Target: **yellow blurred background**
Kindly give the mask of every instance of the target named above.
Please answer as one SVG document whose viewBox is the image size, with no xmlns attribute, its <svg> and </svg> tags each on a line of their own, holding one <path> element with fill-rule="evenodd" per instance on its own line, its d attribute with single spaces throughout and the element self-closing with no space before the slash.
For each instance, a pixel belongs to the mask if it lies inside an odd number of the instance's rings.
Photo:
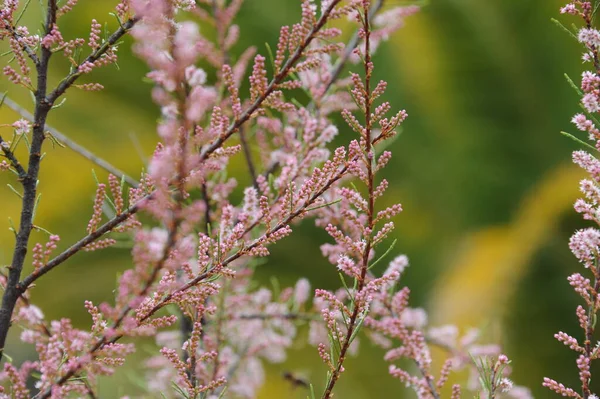
<svg viewBox="0 0 600 399">
<path fill-rule="evenodd" d="M 537 398 L 554 396 L 540 386 L 544 375 L 577 386 L 575 355 L 552 337 L 559 329 L 580 337 L 574 311 L 578 301 L 565 278 L 581 268 L 566 247 L 571 232 L 586 225 L 572 209 L 581 173 L 570 163 L 570 152 L 578 146 L 559 134 L 560 130 L 575 131 L 568 122 L 577 109 L 577 97 L 562 76 L 566 71 L 576 82 L 582 69 L 579 46 L 549 20 L 557 17 L 570 25 L 571 18 L 557 15 L 565 0 L 432 0 L 428 6 L 407 21 L 406 27 L 380 49 L 375 59 L 377 77 L 389 80 L 387 99 L 410 114 L 399 140 L 394 143 L 394 156 L 387 171 L 389 202 L 399 200 L 405 210 L 396 220 L 396 251 L 407 254 L 412 261 L 403 281 L 413 289 L 412 304 L 428 308 L 432 324 L 455 323 L 463 328 L 481 327 L 490 341 L 501 342 L 512 361 L 514 381 L 530 387 Z M 146 67 L 130 53 L 128 38 L 119 50 L 119 66 L 98 70 L 84 82 L 100 82 L 107 88 L 98 94 L 71 90 L 63 107 L 51 113 L 50 124 L 136 178 L 154 146 L 157 110 L 149 98 L 150 85 L 141 81 Z M 84 234 L 95 190 L 92 168 L 103 178 L 103 172 L 70 150 L 47 145 L 40 180 L 41 203 L 35 223 L 61 236 L 60 249 Z M 80 327 L 90 322 L 82 300 L 110 300 L 117 273 L 128 265 L 128 249 L 111 249 L 90 254 L 80 254 L 39 282 L 32 295 L 48 318 L 72 317 Z M 328 238 L 307 221 L 296 231 L 295 238 L 283 241 L 257 275 L 267 284 L 273 274 L 285 285 L 305 275 L 318 287 L 333 288 L 339 282 L 333 267 L 321 257 L 318 246 Z M 335 395 L 340 398 L 408 398 L 415 396 L 388 375 L 381 351 L 362 341 L 360 355 L 349 360 Z M 237 51 L 254 44 L 265 54 L 264 42 L 274 43 L 279 26 L 297 20 L 300 2 L 293 0 L 247 0 L 238 19 L 243 33 Z M 306 398 L 306 392 L 292 388 L 280 373 L 290 370 L 306 377 L 320 390 L 326 375 L 316 351 L 298 343 L 285 364 L 268 366 L 269 376 L 259 398 Z M 10 264 L 13 241 L 7 217 L 18 220 L 19 200 L 6 186 L 12 176 L 0 174 L 0 265 Z M 87 36 L 91 18 L 110 21 L 108 1 L 81 0 L 74 12 L 66 17 L 62 28 L 64 37 Z M 140 372 L 133 370 L 140 357 L 135 355 L 115 382 L 102 384 L 101 397 L 110 398 L 134 388 Z M 2 79 L 0 89 L 31 110 L 30 97 Z M 17 360 L 32 356 L 32 348 L 18 345 L 13 335 L 8 353 Z M 0 123 L 13 123 L 17 115 L 4 107 L 0 108 Z M 55 80 L 64 75 L 66 64 L 58 57 L 52 73 Z M 34 233 L 33 242 L 45 240 L 44 234 Z M 33 13 L 27 17 L 34 23 L 40 18 Z"/>
</svg>

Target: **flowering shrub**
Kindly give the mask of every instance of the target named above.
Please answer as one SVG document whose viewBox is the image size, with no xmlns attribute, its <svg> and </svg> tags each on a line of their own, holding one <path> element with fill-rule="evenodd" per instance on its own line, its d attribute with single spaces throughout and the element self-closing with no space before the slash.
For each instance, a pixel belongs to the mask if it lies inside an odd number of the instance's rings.
<svg viewBox="0 0 600 399">
<path fill-rule="evenodd" d="M 585 305 L 579 305 L 575 312 L 583 333 L 581 342 L 566 332 L 558 332 L 554 337 L 579 355 L 576 362 L 581 384 L 580 391 L 570 388 L 550 378 L 544 378 L 543 385 L 561 395 L 569 397 L 598 399 L 597 395 L 592 393 L 591 382 L 591 363 L 599 357 L 600 342 L 594 337 L 597 314 L 600 309 L 600 266 L 598 262 L 598 248 L 600 244 L 600 231 L 593 227 L 577 231 L 570 239 L 569 246 L 575 256 L 583 266 L 590 277 L 586 277 L 580 273 L 575 273 L 568 277 L 569 284 L 582 299 Z M 574 15 L 583 21 L 583 26 L 576 32 L 568 31 L 586 48 L 581 59 L 586 63 L 591 63 L 594 70 L 583 72 L 580 89 L 574 86 L 580 95 L 583 113 L 576 114 L 572 120 L 578 130 L 588 133 L 589 139 L 595 142 L 595 147 L 576 139 L 594 152 L 600 151 L 600 132 L 597 128 L 598 123 L 596 116 L 600 108 L 599 104 L 600 88 L 600 62 L 598 50 L 600 45 L 600 33 L 593 25 L 594 16 L 597 7 L 586 1 L 574 1 L 561 8 L 561 13 Z M 590 177 L 580 181 L 580 189 L 586 198 L 577 200 L 574 207 L 577 212 L 582 214 L 584 219 L 600 223 L 598 206 L 600 199 L 600 192 L 598 186 L 600 182 L 600 162 L 591 153 L 581 150 L 573 152 L 573 161 L 588 173 Z"/>
<path fill-rule="evenodd" d="M 423 398 L 442 398 L 451 370 L 469 369 L 469 383 L 447 387 L 447 396 L 458 399 L 468 391 L 491 398 L 505 397 L 526 398 L 531 394 L 506 378 L 508 361 L 497 345 L 480 345 L 475 329 L 461 334 L 455 326 L 429 327 L 425 310 L 409 307 L 409 289 L 398 284 L 408 262 L 406 256 L 393 256 L 393 244 L 386 239 L 395 226 L 392 220 L 402 209 L 399 203 L 384 208 L 379 201 L 390 184 L 378 175 L 392 157 L 384 148 L 408 114 L 404 111 L 393 112 L 390 103 L 377 101 L 388 85 L 373 80 L 372 51 L 402 25 L 402 20 L 418 10 L 415 6 L 382 7 L 382 1 L 303 0 L 298 24 L 282 27 L 276 44 L 262 56 L 253 46 L 238 54 L 231 52 L 240 34 L 235 18 L 242 0 L 123 0 L 114 7 L 119 26 L 111 32 L 95 19 L 91 21 L 89 38 L 65 38 L 60 30 L 61 16 L 74 11 L 78 0 L 46 1 L 43 28 L 37 33 L 18 23 L 29 2 L 4 0 L 0 15 L 0 38 L 9 44 L 12 58 L 2 70 L 11 83 L 34 94 L 33 116 L 6 97 L 3 103 L 20 112 L 23 118 L 3 126 L 1 171 L 14 173 L 22 206 L 12 262 L 1 279 L 4 290 L 0 312 L 0 356 L 4 354 L 7 335 L 12 326 L 21 325 L 21 340 L 34 346 L 39 357 L 17 366 L 5 358 L 0 397 L 35 398 L 97 397 L 97 377 L 112 375 L 135 349 L 139 337 L 153 337 L 160 349 L 142 365 L 147 375 L 148 396 L 195 398 L 254 398 L 264 379 L 262 362 L 283 362 L 301 324 L 309 324 L 309 340 L 324 363 L 328 379 L 319 396 L 311 384 L 309 396 L 331 398 L 343 373 L 346 358 L 357 350 L 359 333 L 385 349 L 390 374 Z M 134 38 L 133 50 L 148 66 L 154 102 L 161 108 L 157 131 L 160 139 L 147 170 L 137 182 L 46 125 L 47 116 L 69 90 L 77 88 L 90 91 L 103 89 L 99 83 L 79 83 L 80 78 L 117 61 L 117 45 L 126 33 Z M 46 242 L 31 244 L 31 231 L 44 229 L 34 223 L 43 146 L 47 139 L 68 145 L 111 173 L 105 183 L 98 183 L 92 214 L 83 238 L 58 253 L 60 238 L 50 234 Z M 76 329 L 68 318 L 49 321 L 29 299 L 32 285 L 80 251 L 95 251 L 117 244 L 116 232 L 133 237 L 132 266 L 120 276 L 113 303 L 84 303 L 92 321 L 89 330 Z M 278 292 L 255 286 L 252 279 L 259 258 L 269 256 L 269 247 L 291 234 L 295 224 L 312 217 L 332 238 L 320 247 L 324 256 L 339 270 L 342 286 L 338 291 L 312 290 L 306 278 Z M 231 175 L 229 164 L 233 157 L 243 157 L 252 184 L 242 189 Z M 49 82 L 48 71 L 50 61 L 62 53 L 71 67 L 58 83 Z M 347 43 L 339 43 L 338 19 L 353 21 L 355 33 Z M 441 346 L 449 356 L 439 371 L 433 366 L 430 346 Z M 331 143 L 342 128 L 352 133 L 343 145 L 331 150 Z M 200 33 L 199 25 L 215 26 L 214 39 Z M 346 64 L 355 63 L 359 72 L 343 78 Z M 382 275 L 375 275 L 373 266 L 387 261 L 388 267 Z M 348 128 L 335 125 L 332 118 L 340 113 Z M 26 161 L 16 154 L 25 146 L 29 157 Z M 244 193 L 240 204 L 234 201 L 234 192 Z M 249 94 L 240 88 L 248 75 Z M 582 257 L 594 258 L 588 249 L 581 248 Z M 31 245 L 32 258 L 25 257 Z"/>
</svg>

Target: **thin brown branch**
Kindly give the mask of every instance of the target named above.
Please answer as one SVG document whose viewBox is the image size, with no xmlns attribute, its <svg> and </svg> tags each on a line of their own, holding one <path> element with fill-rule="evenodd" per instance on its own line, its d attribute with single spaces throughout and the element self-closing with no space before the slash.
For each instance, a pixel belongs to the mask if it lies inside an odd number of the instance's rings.
<svg viewBox="0 0 600 399">
<path fill-rule="evenodd" d="M 588 318 L 585 330 L 585 339 L 584 343 L 585 357 L 591 361 L 594 358 L 593 353 L 595 348 L 594 347 L 595 321 L 597 317 L 598 308 L 597 306 L 598 302 L 597 297 L 600 290 L 600 268 L 596 267 L 594 271 L 594 281 L 593 292 L 597 294 L 592 296 L 593 300 L 588 309 Z M 583 397 L 586 399 L 592 395 L 589 379 L 582 382 L 582 389 Z"/>
<path fill-rule="evenodd" d="M 359 30 L 356 30 L 350 40 L 347 42 L 342 55 L 338 60 L 335 65 L 333 70 L 329 81 L 324 92 L 327 92 L 331 87 L 339 78 L 340 75 L 353 52 L 358 45 L 360 40 L 359 35 Z M 384 0 L 377 0 L 371 7 L 369 13 L 369 19 L 371 23 L 374 17 L 375 17 L 376 13 L 380 11 L 383 5 Z"/>
<path fill-rule="evenodd" d="M 140 202 L 150 199 L 152 195 L 148 195 L 139 202 L 131 206 L 122 213 L 116 216 L 101 226 L 96 230 L 81 239 L 37 270 L 22 280 L 18 285 L 18 290 L 21 294 L 39 278 L 58 266 L 90 244 L 94 242 L 105 234 L 111 231 L 125 221 L 139 210 L 139 206 Z"/>
<path fill-rule="evenodd" d="M 368 198 L 367 221 L 367 227 L 370 232 L 365 238 L 366 243 L 362 257 L 361 273 L 358 279 L 356 291 L 357 293 L 362 291 L 366 283 L 366 277 L 369 266 L 369 257 L 373 244 L 373 238 L 372 234 L 375 224 L 375 188 L 373 164 L 373 155 L 371 110 L 372 106 L 371 85 L 371 73 L 372 69 L 370 47 L 370 36 L 371 32 L 370 23 L 369 9 L 365 7 L 362 19 L 365 44 L 364 65 L 365 78 L 364 79 L 365 102 L 364 106 L 365 126 L 365 154 L 366 158 Z M 335 369 L 332 371 L 325 390 L 322 396 L 323 399 L 330 399 L 333 395 L 333 390 L 341 374 L 346 356 L 356 329 L 359 328 L 358 323 L 358 318 L 361 311 L 361 305 L 355 302 L 353 304 L 354 309 L 348 322 L 348 329 L 343 341 Z"/>
<path fill-rule="evenodd" d="M 16 157 L 14 153 L 8 148 L 7 142 L 3 140 L 2 136 L 0 136 L 0 148 L 5 156 L 9 161 L 18 174 L 20 181 L 26 177 L 27 173 Z"/>
<path fill-rule="evenodd" d="M 315 202 L 319 198 L 336 182 L 344 176 L 348 170 L 347 165 L 338 171 L 338 172 L 326 185 L 316 192 L 300 207 L 278 223 L 261 237 L 254 240 L 240 250 L 226 258 L 219 264 L 214 266 L 209 270 L 199 275 L 171 293 L 167 295 L 140 320 L 143 321 L 152 316 L 170 302 L 173 297 L 182 293 L 206 279 L 216 274 L 219 270 L 245 255 L 249 251 L 264 243 L 264 240 L 287 226 L 299 216 L 305 213 L 307 209 L 311 207 Z"/>
<path fill-rule="evenodd" d="M 252 181 L 252 185 L 253 185 L 255 189 L 259 190 L 257 179 L 256 168 L 253 161 L 251 152 L 249 144 L 246 137 L 245 131 L 242 126 L 239 130 L 240 141 L 246 162 Z"/>
<path fill-rule="evenodd" d="M 290 71 L 297 62 L 302 56 L 307 48 L 314 39 L 316 35 L 329 19 L 329 15 L 341 0 L 333 0 L 323 12 L 321 16 L 309 32 L 301 44 L 288 59 L 281 69 L 270 82 L 262 95 L 257 98 L 240 116 L 229 127 L 226 132 L 201 152 L 200 159 L 205 160 L 211 154 L 223 145 L 226 140 L 239 130 L 240 127 L 253 116 L 267 98 L 277 87 L 281 83 L 289 76 Z"/>
<path fill-rule="evenodd" d="M 83 61 L 78 65 L 82 65 L 86 63 L 93 63 L 99 59 L 111 48 L 139 21 L 139 17 L 132 17 L 123 23 L 99 48 L 94 51 Z M 79 68 L 75 68 L 66 78 L 62 80 L 56 88 L 48 95 L 47 99 L 48 103 L 53 104 L 81 75 Z"/>
<path fill-rule="evenodd" d="M 15 30 L 17 29 L 5 20 L 5 29 L 9 31 L 11 37 L 19 44 L 21 48 L 28 56 L 32 61 L 36 67 L 39 65 L 40 61 L 34 49 L 22 41 L 22 36 Z"/>
</svg>

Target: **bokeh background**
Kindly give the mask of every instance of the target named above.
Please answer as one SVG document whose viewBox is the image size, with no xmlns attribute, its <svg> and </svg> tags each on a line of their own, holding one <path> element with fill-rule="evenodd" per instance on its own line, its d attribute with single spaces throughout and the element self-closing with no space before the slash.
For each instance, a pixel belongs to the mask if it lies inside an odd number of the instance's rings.
<svg viewBox="0 0 600 399">
<path fill-rule="evenodd" d="M 568 120 L 578 110 L 577 97 L 562 75 L 566 72 L 577 80 L 582 68 L 579 45 L 551 22 L 553 16 L 571 24 L 571 18 L 557 15 L 565 0 L 432 0 L 421 12 L 406 21 L 406 27 L 381 48 L 375 60 L 378 77 L 389 80 L 388 100 L 409 112 L 401 138 L 394 143 L 394 157 L 387 171 L 391 197 L 402 202 L 405 210 L 397 219 L 396 251 L 407 254 L 412 261 L 403 281 L 412 288 L 412 305 L 428 308 L 432 324 L 457 323 L 461 328 L 480 327 L 488 341 L 500 342 L 513 362 L 515 382 L 530 387 L 537 398 L 554 396 L 540 386 L 545 375 L 570 385 L 578 386 L 574 354 L 551 337 L 560 329 L 580 337 L 574 311 L 578 302 L 565 277 L 580 268 L 566 246 L 571 232 L 586 225 L 572 209 L 581 173 L 570 163 L 570 153 L 578 145 L 558 134 L 561 130 L 574 131 Z M 141 81 L 146 67 L 129 52 L 129 39 L 120 48 L 119 70 L 113 67 L 98 70 L 92 77 L 107 88 L 99 93 L 71 91 L 64 106 L 52 113 L 49 123 L 130 174 L 137 175 L 156 143 L 155 122 L 159 112 L 149 99 L 150 85 Z M 91 164 L 69 150 L 47 145 L 40 182 L 42 199 L 35 222 L 62 237 L 61 248 L 83 235 L 90 212 L 95 186 Z M 128 249 L 111 249 L 91 254 L 80 254 L 39 282 L 32 295 L 49 318 L 72 317 L 81 327 L 90 322 L 82 300 L 107 301 L 118 272 L 128 266 Z M 322 258 L 317 246 L 327 238 L 307 221 L 293 236 L 274 249 L 274 256 L 257 272 L 266 285 L 274 274 L 284 284 L 292 284 L 298 277 L 308 276 L 315 286 L 333 288 L 339 283 L 333 267 Z M 387 374 L 387 364 L 381 360 L 382 353 L 364 341 L 359 356 L 349 359 L 336 396 L 343 398 L 405 398 L 415 397 Z M 252 44 L 274 43 L 279 26 L 297 20 L 300 2 L 293 0 L 247 0 L 238 18 L 243 34 L 237 50 Z M 281 376 L 282 371 L 293 371 L 311 380 L 320 390 L 326 372 L 315 350 L 297 344 L 286 364 L 268 366 L 268 380 L 259 398 L 305 398 L 307 393 L 292 388 Z M 0 174 L 0 265 L 10 264 L 13 241 L 7 218 L 18 221 L 19 201 L 6 186 L 11 176 Z M 87 36 L 91 18 L 110 20 L 108 1 L 82 0 L 62 26 L 64 37 Z M 110 398 L 134 388 L 139 375 L 134 369 L 139 358 L 134 356 L 116 379 L 102 384 L 101 397 Z M 0 90 L 30 109 L 31 101 L 27 94 L 8 85 L 4 77 L 0 81 Z M 17 360 L 32 356 L 32 348 L 16 346 L 8 353 Z M 16 115 L 5 107 L 0 108 L 0 124 L 15 121 Z M 66 64 L 56 60 L 53 77 L 64 76 Z M 34 13 L 27 16 L 33 23 L 40 17 Z M 39 233 L 32 241 L 46 239 Z"/>
</svg>

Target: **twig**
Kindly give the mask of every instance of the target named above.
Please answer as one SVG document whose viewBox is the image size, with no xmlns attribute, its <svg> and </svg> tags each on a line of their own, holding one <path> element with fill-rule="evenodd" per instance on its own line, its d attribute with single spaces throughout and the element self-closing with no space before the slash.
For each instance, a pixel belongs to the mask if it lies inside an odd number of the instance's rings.
<svg viewBox="0 0 600 399">
<path fill-rule="evenodd" d="M 101 226 L 95 231 L 84 237 L 40 268 L 28 276 L 19 283 L 17 287 L 18 291 L 22 293 L 39 278 L 53 269 L 80 251 L 86 246 L 92 243 L 105 234 L 111 231 L 138 211 L 140 202 L 138 202 L 130 207 L 126 210 Z M 150 195 L 140 201 L 148 200 L 152 197 Z"/>
<path fill-rule="evenodd" d="M 245 158 L 248 169 L 252 180 L 252 184 L 255 189 L 259 190 L 257 179 L 256 168 L 255 168 L 249 144 L 246 138 L 245 131 L 243 128 L 239 128 L 239 133 L 240 141 Z"/>
<path fill-rule="evenodd" d="M 324 10 L 321 16 L 309 32 L 301 44 L 288 59 L 279 72 L 273 78 L 263 93 L 252 103 L 250 107 L 241 114 L 239 118 L 235 120 L 223 134 L 205 149 L 200 153 L 200 161 L 207 159 L 209 155 L 222 146 L 226 140 L 234 134 L 245 122 L 249 120 L 260 107 L 267 98 L 285 78 L 287 78 L 291 69 L 301 57 L 316 35 L 329 19 L 328 17 L 335 7 L 342 0 L 332 0 L 329 4 L 326 10 Z"/>
<path fill-rule="evenodd" d="M 78 65 L 82 65 L 86 63 L 93 63 L 102 57 L 102 55 L 111 48 L 139 21 L 139 17 L 133 17 L 125 22 L 97 49 Z M 52 104 L 76 81 L 81 74 L 78 67 L 65 78 L 48 96 L 47 101 Z"/>
<path fill-rule="evenodd" d="M 139 182 L 103 159 L 97 156 L 56 129 L 49 125 L 45 125 L 45 130 L 49 132 L 54 137 L 63 144 L 86 159 L 94 163 L 113 175 L 120 177 L 123 176 L 127 183 L 135 187 L 139 184 Z M 7 106 L 24 118 L 31 122 L 35 121 L 33 115 L 10 98 L 5 97 L 4 102 Z"/>
<path fill-rule="evenodd" d="M 364 136 L 365 146 L 367 177 L 368 201 L 368 208 L 366 213 L 368 230 L 372 232 L 375 225 L 375 194 L 373 161 L 367 156 L 372 156 L 373 152 L 372 136 L 372 113 L 371 70 L 370 35 L 371 35 L 369 8 L 365 7 L 364 12 L 362 29 L 365 41 L 364 68 L 365 75 L 364 82 L 364 103 L 363 107 L 365 120 Z M 333 395 L 333 390 L 343 370 L 343 365 L 354 334 L 358 327 L 358 318 L 362 307 L 357 303 L 353 301 L 354 308 L 348 323 L 348 328 L 341 347 L 335 368 L 331 373 L 325 390 L 322 396 L 323 399 L 330 399 Z M 373 237 L 371 233 L 367 233 L 365 239 L 364 251 L 362 255 L 362 262 L 355 292 L 360 293 L 363 289 L 366 283 L 366 277 L 369 267 L 369 257 L 373 244 Z"/>
<path fill-rule="evenodd" d="M 345 46 L 344 51 L 342 55 L 338 60 L 331 74 L 331 77 L 324 91 L 326 93 L 331 87 L 338 79 L 345 65 L 355 49 L 358 45 L 360 39 L 359 36 L 359 30 L 357 29 L 351 38 Z M 376 14 L 383 7 L 384 0 L 377 0 L 372 6 L 369 12 L 369 20 L 372 21 Z"/>
<path fill-rule="evenodd" d="M 4 155 L 10 162 L 13 167 L 17 171 L 20 181 L 26 177 L 27 173 L 16 157 L 12 151 L 4 146 L 6 143 L 0 135 L 0 147 Z"/>
<path fill-rule="evenodd" d="M 32 60 L 36 67 L 39 65 L 40 61 L 33 48 L 32 48 L 21 40 L 19 39 L 23 38 L 19 34 L 14 27 L 7 23 L 5 24 L 5 29 L 9 31 L 13 39 L 19 44 L 22 49 L 29 57 Z"/>
</svg>

